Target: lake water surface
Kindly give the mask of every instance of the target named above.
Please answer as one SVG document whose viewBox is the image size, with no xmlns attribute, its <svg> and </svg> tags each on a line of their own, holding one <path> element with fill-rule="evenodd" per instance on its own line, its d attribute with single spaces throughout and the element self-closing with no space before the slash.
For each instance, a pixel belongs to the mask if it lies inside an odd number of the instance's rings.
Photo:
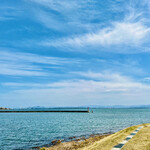
<svg viewBox="0 0 150 150">
<path fill-rule="evenodd" d="M 49 144 L 52 140 L 57 139 L 63 139 L 67 140 L 69 137 L 74 136 L 78 137 L 83 136 L 88 136 L 92 134 L 112 132 L 115 132 L 119 130 L 127 127 L 133 125 L 144 123 L 150 123 L 150 109 L 93 109 L 94 113 L 0 113 L 0 150 L 27 150 L 32 147 L 41 146 L 45 144 Z"/>
</svg>

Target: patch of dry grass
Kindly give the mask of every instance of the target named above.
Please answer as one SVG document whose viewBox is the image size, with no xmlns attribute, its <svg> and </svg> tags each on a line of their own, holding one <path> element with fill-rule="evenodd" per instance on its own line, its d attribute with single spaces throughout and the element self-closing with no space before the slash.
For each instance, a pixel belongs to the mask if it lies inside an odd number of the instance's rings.
<svg viewBox="0 0 150 150">
<path fill-rule="evenodd" d="M 124 140 L 127 136 L 140 126 L 142 125 L 136 125 L 138 126 L 133 126 L 120 131 L 115 133 L 115 134 L 109 136 L 99 141 L 94 143 L 93 145 L 82 148 L 83 149 L 77 149 L 80 150 L 109 150 L 114 146 L 118 144 Z M 147 125 L 149 124 L 145 124 L 143 125 Z M 139 149 L 137 150 L 141 150 L 143 149 Z M 132 149 L 127 149 L 130 150 Z M 125 148 L 124 150 L 126 150 Z"/>
<path fill-rule="evenodd" d="M 137 129 L 138 126 L 133 126 L 131 127 L 130 127 L 115 133 L 116 134 L 113 134 L 99 141 L 94 143 L 93 145 L 89 146 L 83 148 L 82 150 L 110 150 L 111 148 L 119 143 L 127 137 L 125 136 L 127 136 L 131 133 L 136 129 Z M 77 149 L 80 150 L 82 149 Z"/>
<path fill-rule="evenodd" d="M 150 126 L 146 126 L 143 128 L 130 140 L 129 141 L 122 149 L 123 150 L 150 150 Z"/>
</svg>

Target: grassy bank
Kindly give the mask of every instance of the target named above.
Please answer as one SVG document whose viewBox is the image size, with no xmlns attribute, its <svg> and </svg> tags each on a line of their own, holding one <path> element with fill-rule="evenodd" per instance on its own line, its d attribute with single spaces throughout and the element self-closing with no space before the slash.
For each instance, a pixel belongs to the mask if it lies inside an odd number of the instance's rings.
<svg viewBox="0 0 150 150">
<path fill-rule="evenodd" d="M 114 146 L 121 142 L 122 141 L 131 133 L 135 130 L 142 125 L 136 125 L 122 130 L 111 135 L 97 136 L 91 137 L 87 139 L 83 139 L 78 141 L 74 141 L 63 143 L 57 144 L 54 146 L 47 148 L 42 148 L 41 150 L 43 149 L 48 150 L 100 150 L 109 150 Z M 122 150 L 150 150 L 150 130 L 150 126 L 146 126 L 149 125 L 150 125 L 150 124 L 143 124 L 144 128 L 142 129 L 125 145 Z M 148 147 L 149 149 L 147 149 Z"/>
<path fill-rule="evenodd" d="M 150 150 L 150 126 L 146 126 L 136 134 L 137 135 L 133 137 L 122 149 L 123 150 Z"/>
</svg>

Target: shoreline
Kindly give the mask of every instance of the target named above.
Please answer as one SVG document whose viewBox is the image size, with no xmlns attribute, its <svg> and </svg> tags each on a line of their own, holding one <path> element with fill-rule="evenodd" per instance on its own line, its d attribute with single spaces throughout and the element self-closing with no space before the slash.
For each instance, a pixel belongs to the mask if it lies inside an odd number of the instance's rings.
<svg viewBox="0 0 150 150">
<path fill-rule="evenodd" d="M 89 139 L 94 142 L 97 141 L 97 140 L 107 136 L 113 134 L 113 132 L 106 132 L 104 133 L 95 133 L 88 135 L 73 136 L 63 139 L 64 138 L 58 139 L 54 139 L 47 144 L 44 144 L 40 146 L 31 147 L 30 150 L 41 150 L 43 148 L 54 148 L 52 147 L 56 148 L 58 145 L 60 146 L 59 144 L 61 144 L 61 146 L 65 145 L 69 144 L 67 145 L 70 145 L 75 142 L 77 144 L 78 142 L 78 145 L 81 141 L 83 144 L 85 140 L 86 142 L 86 144 Z"/>
<path fill-rule="evenodd" d="M 72 140 L 68 142 L 62 142 L 58 140 L 58 144 L 56 140 L 56 142 L 55 145 L 50 146 L 46 147 L 46 145 L 40 148 L 37 149 L 39 150 L 83 150 L 81 149 L 88 150 L 95 150 L 99 149 L 104 150 L 108 150 L 112 149 L 112 147 L 116 145 L 121 142 L 121 141 L 125 139 L 125 137 L 129 135 L 135 130 L 139 127 L 142 126 L 146 128 L 148 126 L 150 126 L 150 124 L 148 123 L 145 124 L 132 126 L 121 130 L 115 133 L 99 134 L 98 135 L 96 134 L 92 135 L 87 138 L 82 138 L 74 140 Z"/>
<path fill-rule="evenodd" d="M 60 150 L 58 149 L 67 150 L 77 149 L 79 148 L 90 145 L 95 142 L 100 140 L 101 139 L 102 139 L 114 133 L 107 132 L 109 133 L 94 134 L 88 135 L 90 136 L 86 136 L 74 137 L 76 136 L 70 137 L 66 140 L 61 140 L 59 139 L 51 141 L 51 143 L 50 144 L 46 144 L 41 147 L 34 147 L 30 149 L 32 150 L 36 149 L 39 150 L 58 150 L 56 149 Z"/>
</svg>

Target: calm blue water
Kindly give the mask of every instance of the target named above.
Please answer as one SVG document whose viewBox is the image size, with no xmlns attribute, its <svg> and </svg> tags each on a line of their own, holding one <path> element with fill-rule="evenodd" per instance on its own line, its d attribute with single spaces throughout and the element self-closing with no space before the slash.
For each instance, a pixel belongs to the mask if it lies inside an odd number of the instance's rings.
<svg viewBox="0 0 150 150">
<path fill-rule="evenodd" d="M 68 137 L 75 136 L 90 135 L 95 133 L 99 133 L 114 132 L 129 126 L 137 124 L 146 123 L 150 122 L 150 109 L 93 109 L 95 113 L 0 113 L 0 150 L 6 150 L 23 149 L 27 150 L 33 147 L 37 146 L 41 146 L 44 144 L 49 144 L 52 140 L 57 139 L 68 139 Z"/>
</svg>

